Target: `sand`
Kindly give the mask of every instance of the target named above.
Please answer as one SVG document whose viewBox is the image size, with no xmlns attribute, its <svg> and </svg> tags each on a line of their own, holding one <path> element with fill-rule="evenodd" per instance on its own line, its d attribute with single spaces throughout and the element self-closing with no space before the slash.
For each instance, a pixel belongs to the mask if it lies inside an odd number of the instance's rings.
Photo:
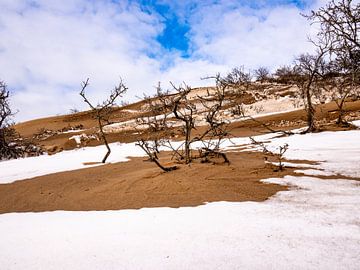
<svg viewBox="0 0 360 270">
<path fill-rule="evenodd" d="M 263 201 L 286 187 L 278 185 L 261 183 L 259 180 L 270 177 L 281 177 L 292 172 L 290 168 L 282 172 L 274 172 L 274 167 L 265 163 L 263 154 L 254 152 L 243 152 L 241 153 L 228 153 L 231 165 L 223 164 L 219 159 L 217 164 L 196 162 L 189 165 L 180 165 L 178 170 L 168 173 L 164 173 L 152 163 L 143 158 L 133 158 L 131 161 L 47 175 L 26 180 L 17 181 L 13 183 L 0 185 L 0 213 L 15 212 L 32 212 L 62 210 L 102 210 L 135 209 L 147 207 L 168 207 L 197 206 L 207 202 L 224 201 Z M 166 155 L 162 159 L 169 159 Z"/>
</svg>

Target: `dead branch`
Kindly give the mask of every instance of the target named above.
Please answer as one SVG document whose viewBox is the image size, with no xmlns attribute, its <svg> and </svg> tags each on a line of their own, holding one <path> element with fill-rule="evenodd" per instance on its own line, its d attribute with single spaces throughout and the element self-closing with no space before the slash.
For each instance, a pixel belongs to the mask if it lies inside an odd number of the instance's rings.
<svg viewBox="0 0 360 270">
<path fill-rule="evenodd" d="M 105 124 L 109 124 L 109 118 L 111 114 L 111 110 L 114 105 L 115 107 L 115 102 L 117 98 L 122 97 L 127 90 L 128 89 L 125 85 L 121 78 L 118 85 L 114 87 L 114 88 L 111 92 L 109 97 L 100 104 L 96 105 L 96 106 L 91 103 L 86 96 L 85 91 L 89 84 L 89 77 L 87 80 L 82 82 L 81 88 L 80 95 L 83 98 L 84 102 L 88 104 L 91 109 L 95 114 L 95 118 L 97 119 L 99 131 L 100 133 L 100 137 L 104 143 L 107 149 L 106 153 L 102 160 L 102 163 L 105 163 L 107 159 L 111 152 L 110 146 L 109 145 L 105 134 L 103 128 Z"/>
</svg>

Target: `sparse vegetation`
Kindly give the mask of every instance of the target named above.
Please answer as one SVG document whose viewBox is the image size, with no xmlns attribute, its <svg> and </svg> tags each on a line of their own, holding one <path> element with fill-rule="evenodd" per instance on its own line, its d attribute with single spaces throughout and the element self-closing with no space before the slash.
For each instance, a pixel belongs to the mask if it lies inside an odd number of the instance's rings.
<svg viewBox="0 0 360 270">
<path fill-rule="evenodd" d="M 320 120 L 315 119 L 315 109 L 319 100 L 323 104 L 323 95 L 331 96 L 338 108 L 337 124 L 345 126 L 345 104 L 349 97 L 358 98 L 360 81 L 359 66 L 360 53 L 358 33 L 359 25 L 359 4 L 354 4 L 351 0 L 331 1 L 325 6 L 316 11 L 312 11 L 310 15 L 305 15 L 311 22 L 320 26 L 316 38 L 309 41 L 314 45 L 316 50 L 314 54 L 303 53 L 297 57 L 292 65 L 282 65 L 272 75 L 267 67 L 261 66 L 252 72 L 248 71 L 243 65 L 234 68 L 224 76 L 219 75 L 204 79 L 215 79 L 215 87 L 208 87 L 205 94 L 193 95 L 193 89 L 184 83 L 177 86 L 173 84 L 171 91 L 163 91 L 159 84 L 155 97 L 144 97 L 148 110 L 140 116 L 136 116 L 137 143 L 145 152 L 151 161 L 155 162 L 162 170 L 167 171 L 173 170 L 176 166 L 165 167 L 160 162 L 160 149 L 169 149 L 172 153 L 172 159 L 180 163 L 189 164 L 195 159 L 199 158 L 208 163 L 213 156 L 221 157 L 225 163 L 229 163 L 227 156 L 220 149 L 221 143 L 229 137 L 228 126 L 229 122 L 228 115 L 235 118 L 247 117 L 269 132 L 280 132 L 286 135 L 292 135 L 291 131 L 281 130 L 252 116 L 251 113 L 258 114 L 267 112 L 266 105 L 261 103 L 269 97 L 274 98 L 292 96 L 292 102 L 297 104 L 301 103 L 294 88 L 299 90 L 299 95 L 303 100 L 308 128 L 305 132 L 312 132 L 317 131 Z M 121 80 L 111 93 L 108 99 L 97 105 L 89 101 L 85 91 L 89 84 L 89 78 L 82 83 L 80 94 L 85 102 L 90 108 L 97 122 L 99 136 L 107 148 L 107 152 L 101 161 L 105 163 L 111 152 L 104 127 L 111 124 L 110 117 L 114 109 L 115 101 L 125 93 L 127 88 Z M 47 130 L 40 134 L 36 134 L 36 138 L 43 141 L 52 136 L 59 135 L 57 131 L 51 132 Z M 176 148 L 172 142 L 176 134 L 185 140 Z M 277 97 L 274 91 L 276 87 L 284 87 Z M 8 98 L 5 85 L 2 83 L 4 99 Z M 78 110 L 74 107 L 70 112 L 82 117 Z M 6 114 L 9 108 L 8 103 L 4 103 L 3 110 Z M 127 102 L 120 100 L 121 106 L 133 106 Z M 1 120 L 2 126 L 7 125 L 9 131 L 9 121 Z M 196 142 L 198 151 L 194 151 L 193 146 Z M 6 129 L 1 126 L 3 138 Z M 4 117 L 8 119 L 11 115 L 11 110 L 9 115 Z M 126 108 L 128 114 L 132 109 Z M 259 101 L 259 104 L 252 104 Z"/>
<path fill-rule="evenodd" d="M 278 147 L 278 152 L 271 151 L 265 144 L 264 142 L 258 141 L 253 138 L 254 137 L 249 137 L 249 138 L 252 144 L 260 148 L 265 155 L 270 155 L 276 157 L 276 158 L 278 162 L 277 167 L 274 171 L 283 171 L 285 167 L 283 161 L 285 152 L 288 150 L 289 146 L 286 142 L 284 145 Z"/>
<path fill-rule="evenodd" d="M 271 75 L 270 70 L 266 67 L 260 67 L 254 71 L 255 76 L 256 80 L 262 83 L 269 81 L 271 79 Z"/>
<path fill-rule="evenodd" d="M 137 143 L 147 154 L 151 161 L 155 162 L 163 171 L 172 171 L 175 167 L 167 168 L 159 164 L 158 153 L 159 155 L 159 147 L 162 146 L 172 151 L 172 156 L 178 162 L 188 164 L 192 162 L 194 158 L 200 157 L 203 162 L 208 162 L 211 157 L 221 157 L 226 164 L 230 162 L 225 153 L 220 150 L 220 146 L 223 140 L 228 136 L 227 125 L 221 114 L 221 110 L 224 104 L 225 94 L 228 84 L 223 84 L 221 76 L 216 76 L 216 87 L 213 92 L 209 92 L 204 96 L 196 96 L 200 103 L 196 105 L 190 97 L 191 89 L 188 85 L 184 84 L 179 86 L 172 85 L 175 94 L 170 95 L 168 91 L 164 92 L 159 85 L 155 99 L 149 98 L 146 99 L 150 112 L 150 116 L 138 119 L 138 123 L 144 124 L 148 127 L 142 134 L 141 138 Z M 184 140 L 178 147 L 168 138 L 175 126 L 180 126 L 181 133 L 184 137 Z M 191 145 L 195 143 L 200 143 L 199 156 L 195 157 Z M 197 128 L 196 122 L 205 124 L 203 131 L 194 136 L 193 133 Z M 198 109 L 201 104 L 202 110 Z M 151 133 L 150 137 L 146 134 Z M 161 133 L 162 137 L 157 136 Z"/>
<path fill-rule="evenodd" d="M 332 0 L 326 5 L 306 16 L 312 23 L 320 26 L 320 30 L 317 34 L 318 39 L 326 47 L 330 60 L 328 64 L 328 75 L 324 84 L 332 90 L 332 96 L 338 107 L 338 115 L 337 124 L 342 125 L 347 125 L 343 118 L 344 114 L 344 105 L 348 97 L 352 94 L 356 96 L 359 92 L 360 78 L 360 41 L 359 37 L 360 21 L 360 3 L 355 3 L 351 0 L 346 0 L 336 1 Z"/>
<path fill-rule="evenodd" d="M 288 149 L 288 144 L 283 144 L 285 145 L 279 146 L 279 152 L 277 153 L 278 163 L 278 167 L 280 171 L 283 171 L 284 170 L 283 157 L 285 153 Z"/>
<path fill-rule="evenodd" d="M 274 81 L 278 83 L 287 84 L 294 84 L 298 79 L 299 75 L 296 71 L 293 66 L 285 65 L 286 66 L 282 66 L 277 69 L 274 74 Z"/>
<path fill-rule="evenodd" d="M 116 99 L 123 96 L 122 95 L 128 90 L 121 78 L 119 83 L 112 91 L 108 99 L 102 102 L 102 104 L 94 105 L 90 102 L 86 96 L 85 91 L 89 84 L 89 79 L 88 79 L 82 83 L 82 88 L 79 95 L 83 98 L 84 102 L 88 104 L 91 109 L 95 113 L 95 117 L 97 120 L 100 136 L 106 147 L 107 151 L 105 155 L 102 160 L 102 163 L 105 163 L 107 159 L 111 152 L 111 150 L 104 131 L 103 128 L 105 124 L 109 124 L 109 118 L 111 114 L 111 109 L 116 103 Z"/>
<path fill-rule="evenodd" d="M 297 78 L 296 82 L 301 92 L 301 97 L 303 98 L 305 107 L 307 114 L 307 121 L 308 129 L 304 132 L 312 132 L 316 131 L 315 120 L 315 110 L 313 102 L 313 95 L 320 94 L 321 90 L 318 84 L 322 77 L 324 73 L 324 56 L 327 50 L 320 46 L 319 49 L 315 55 L 305 54 L 300 55 L 296 60 L 295 68 L 299 75 Z"/>
<path fill-rule="evenodd" d="M 11 108 L 9 103 L 10 93 L 5 83 L 0 80 L 0 160 L 14 159 L 22 157 L 42 155 L 43 151 L 40 147 L 35 144 L 31 140 L 22 138 L 16 131 L 13 126 L 11 122 L 11 118 L 14 114 Z"/>
<path fill-rule="evenodd" d="M 147 108 L 148 114 L 147 116 L 136 119 L 138 126 L 145 127 L 145 130 L 138 130 L 138 133 L 141 133 L 140 137 L 137 141 L 136 145 L 142 148 L 144 152 L 148 155 L 150 161 L 155 163 L 160 169 L 166 172 L 171 171 L 177 169 L 177 166 L 172 166 L 168 167 L 161 164 L 159 157 L 160 151 L 160 147 L 165 145 L 169 145 L 168 137 L 170 136 L 171 132 L 172 125 L 170 121 L 168 121 L 169 114 L 169 110 L 167 101 L 169 93 L 167 92 L 163 92 L 159 83 L 157 89 L 157 93 L 155 98 L 148 96 L 144 95 L 144 100 Z"/>
<path fill-rule="evenodd" d="M 222 77 L 221 78 L 219 74 L 217 77 L 221 80 L 221 84 L 225 86 L 225 87 L 242 88 L 246 90 L 248 89 L 251 83 L 252 77 L 251 73 L 245 71 L 245 66 L 240 66 L 242 67 L 236 67 L 231 70 L 226 76 Z"/>
<path fill-rule="evenodd" d="M 1 81 L 0 82 L 0 159 L 16 158 L 18 155 L 17 151 L 10 146 L 7 140 L 7 138 L 11 132 L 11 130 L 9 120 L 10 118 L 13 114 L 9 104 L 9 92 L 5 83 Z"/>
</svg>

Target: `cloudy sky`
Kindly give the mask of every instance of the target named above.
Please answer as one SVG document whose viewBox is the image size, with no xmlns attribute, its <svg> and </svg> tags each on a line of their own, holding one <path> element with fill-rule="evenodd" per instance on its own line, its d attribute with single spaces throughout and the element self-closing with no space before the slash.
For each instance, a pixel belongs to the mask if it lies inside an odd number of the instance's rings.
<svg viewBox="0 0 360 270">
<path fill-rule="evenodd" d="M 324 4 L 324 0 L 261 0 L 257 1 L 243 0 L 204 0 L 200 1 L 188 0 L 176 1 L 161 0 L 0 0 L 0 80 L 6 82 L 12 94 L 11 102 L 13 108 L 19 110 L 14 120 L 22 121 L 34 118 L 68 112 L 73 108 L 86 109 L 79 95 L 80 82 L 90 77 L 89 97 L 96 102 L 106 97 L 121 76 L 129 88 L 126 100 L 135 101 L 137 96 L 153 93 L 155 85 L 160 81 L 166 89 L 169 81 L 180 83 L 184 81 L 193 87 L 212 83 L 199 80 L 202 77 L 220 72 L 225 73 L 235 66 L 244 66 L 248 69 L 254 69 L 260 66 L 266 66 L 272 69 L 284 64 L 291 63 L 294 57 L 302 52 L 312 51 L 311 44 L 307 42 L 307 37 L 314 31 L 299 13 L 306 13 Z"/>
</svg>

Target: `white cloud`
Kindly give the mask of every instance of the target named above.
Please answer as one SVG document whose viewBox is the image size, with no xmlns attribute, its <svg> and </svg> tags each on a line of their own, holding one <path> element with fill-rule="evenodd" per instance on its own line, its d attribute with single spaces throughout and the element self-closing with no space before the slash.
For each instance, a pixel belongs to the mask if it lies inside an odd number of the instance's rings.
<svg viewBox="0 0 360 270">
<path fill-rule="evenodd" d="M 0 79 L 6 81 L 10 89 L 16 89 L 12 99 L 13 107 L 20 110 L 15 120 L 23 120 L 48 115 L 68 112 L 70 108 L 86 108 L 78 94 L 81 81 L 90 76 L 89 96 L 95 100 L 101 100 L 117 82 L 121 75 L 129 88 L 127 98 L 133 100 L 144 92 L 151 92 L 158 81 L 180 83 L 184 81 L 195 87 L 209 82 L 200 81 L 200 77 L 228 70 L 234 66 L 245 65 L 251 69 L 263 64 L 272 67 L 291 62 L 294 55 L 312 48 L 305 40 L 310 28 L 307 23 L 299 14 L 300 10 L 292 6 L 267 7 L 259 10 L 251 9 L 236 5 L 237 1 L 221 1 L 222 5 L 206 3 L 194 9 L 187 19 L 190 23 L 191 31 L 189 35 L 191 51 L 190 58 L 181 58 L 179 53 L 164 50 L 155 38 L 165 29 L 160 15 L 144 13 L 135 2 L 120 1 L 116 3 L 104 0 L 95 1 L 75 0 L 62 1 L 56 0 L 52 1 L 38 0 L 34 1 L 2 0 L 0 4 L 0 49 Z M 183 5 L 181 10 L 188 10 Z"/>
<path fill-rule="evenodd" d="M 158 63 L 146 56 L 146 50 L 160 51 L 160 46 L 153 40 L 162 29 L 156 17 L 141 12 L 137 6 L 124 2 L 120 5 L 101 2 L 90 3 L 86 1 L 38 1 L 31 5 L 24 5 L 22 1 L 17 3 L 8 1 L 0 4 L 1 14 L 0 33 L 3 38 L 0 42 L 2 64 L 1 77 L 11 86 L 18 89 L 12 99 L 14 106 L 20 109 L 17 119 L 26 119 L 38 116 L 63 112 L 72 107 L 81 106 L 81 99 L 76 94 L 81 82 L 89 76 L 97 91 L 92 88 L 91 95 L 94 99 L 99 99 L 117 82 L 120 75 L 131 81 L 131 86 L 135 88 L 146 85 L 141 83 L 141 78 L 146 81 L 151 79 L 149 71 L 158 70 Z M 140 76 L 136 78 L 135 74 Z"/>
<path fill-rule="evenodd" d="M 304 51 L 311 50 L 311 45 L 307 42 L 306 37 L 310 32 L 310 28 L 304 18 L 299 15 L 299 9 L 292 7 L 280 7 L 252 12 L 242 8 L 234 9 L 223 12 L 219 6 L 212 6 L 201 10 L 197 17 L 198 19 L 193 28 L 193 40 L 196 47 L 196 54 L 200 57 L 211 59 L 214 62 L 231 66 L 242 65 L 251 68 L 255 68 L 262 65 L 273 67 L 285 64 L 291 62 L 294 56 Z"/>
</svg>

